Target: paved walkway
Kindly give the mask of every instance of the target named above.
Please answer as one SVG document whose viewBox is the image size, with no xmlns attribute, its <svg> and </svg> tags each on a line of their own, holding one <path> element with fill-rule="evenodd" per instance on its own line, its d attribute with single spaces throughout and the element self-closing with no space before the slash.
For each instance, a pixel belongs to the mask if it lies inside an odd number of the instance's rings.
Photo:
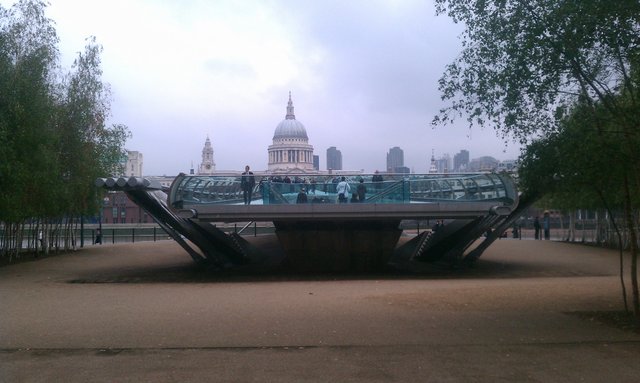
<svg viewBox="0 0 640 383">
<path fill-rule="evenodd" d="M 621 310 L 617 252 L 547 241 L 500 240 L 487 251 L 475 269 L 415 276 L 255 276 L 221 275 L 197 269 L 183 250 L 171 241 L 117 245 L 95 246 L 67 255 L 0 268 L 0 382 L 179 382 L 192 381 L 241 382 L 580 382 L 637 382 L 640 376 L 640 335 L 572 314 L 589 310 Z"/>
</svg>

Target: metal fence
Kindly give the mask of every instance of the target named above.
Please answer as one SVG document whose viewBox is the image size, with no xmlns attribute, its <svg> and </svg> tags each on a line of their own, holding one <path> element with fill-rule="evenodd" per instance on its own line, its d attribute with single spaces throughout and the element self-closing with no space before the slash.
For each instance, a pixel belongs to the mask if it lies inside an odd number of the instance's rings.
<svg viewBox="0 0 640 383">
<path fill-rule="evenodd" d="M 102 244 L 131 243 L 147 241 L 158 241 L 171 239 L 167 232 L 158 225 L 154 224 L 103 224 L 101 229 L 102 235 Z M 266 222 L 257 223 L 255 222 L 244 223 L 238 223 L 217 225 L 215 226 L 226 233 L 237 232 L 245 236 L 254 236 L 264 234 L 269 234 L 275 231 L 273 224 Z M 84 245 L 96 244 L 96 238 L 99 226 L 92 224 L 90 228 L 85 226 L 84 231 L 78 231 L 77 236 L 78 244 L 84 239 Z"/>
<path fill-rule="evenodd" d="M 148 241 L 166 240 L 170 238 L 166 231 L 158 225 L 131 225 L 122 224 L 118 225 L 102 225 L 101 232 L 101 240 L 102 244 L 129 243 Z M 97 224 L 95 227 L 86 227 L 82 230 L 78 230 L 77 235 L 78 243 L 89 244 L 96 244 L 97 235 L 99 228 Z"/>
</svg>

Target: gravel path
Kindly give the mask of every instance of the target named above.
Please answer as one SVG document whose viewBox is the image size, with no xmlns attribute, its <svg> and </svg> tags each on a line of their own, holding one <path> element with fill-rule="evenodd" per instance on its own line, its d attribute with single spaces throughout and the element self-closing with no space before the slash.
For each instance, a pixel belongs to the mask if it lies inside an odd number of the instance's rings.
<svg viewBox="0 0 640 383">
<path fill-rule="evenodd" d="M 0 382 L 114 382 L 210 381 L 233 382 L 368 382 L 445 381 L 600 382 L 637 382 L 640 375 L 640 334 L 613 328 L 576 312 L 622 310 L 617 252 L 572 244 L 527 240 L 501 240 L 492 245 L 474 269 L 433 272 L 417 275 L 271 275 L 221 274 L 196 268 L 187 254 L 172 241 L 89 247 L 71 254 L 0 268 Z"/>
</svg>

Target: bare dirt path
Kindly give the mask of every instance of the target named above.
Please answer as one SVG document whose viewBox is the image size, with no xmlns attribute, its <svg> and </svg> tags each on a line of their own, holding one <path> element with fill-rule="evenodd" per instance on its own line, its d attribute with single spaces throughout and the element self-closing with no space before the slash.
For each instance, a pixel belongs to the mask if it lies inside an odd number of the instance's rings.
<svg viewBox="0 0 640 383">
<path fill-rule="evenodd" d="M 412 275 L 349 276 L 345 275 L 221 275 L 196 268 L 189 257 L 173 242 L 94 246 L 72 254 L 0 268 L 0 382 L 77 382 L 204 381 L 241 382 L 264 381 L 290 382 L 521 381 L 526 382 L 575 381 L 598 382 L 602 381 L 637 382 L 640 375 L 640 336 L 571 313 L 621 309 L 617 252 L 577 245 L 542 241 L 499 240 L 488 250 L 474 269 Z"/>
</svg>

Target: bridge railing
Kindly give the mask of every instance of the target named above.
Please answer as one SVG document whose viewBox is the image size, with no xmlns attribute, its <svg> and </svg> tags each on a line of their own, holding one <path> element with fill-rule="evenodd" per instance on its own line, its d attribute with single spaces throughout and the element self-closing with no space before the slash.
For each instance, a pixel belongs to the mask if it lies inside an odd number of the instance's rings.
<svg viewBox="0 0 640 383">
<path fill-rule="evenodd" d="M 501 201 L 507 204 L 517 200 L 516 189 L 513 181 L 507 174 L 485 173 L 468 173 L 464 174 L 384 174 L 314 175 L 304 174 L 283 176 L 275 175 L 254 175 L 254 183 L 251 192 L 252 204 L 274 205 L 279 204 L 296 204 L 300 192 L 306 194 L 307 203 L 339 203 L 336 188 L 342 177 L 348 182 L 350 189 L 349 202 L 371 204 L 407 204 L 412 203 Z M 169 193 L 169 202 L 173 207 L 180 208 L 184 205 L 209 205 L 222 204 L 226 205 L 243 204 L 242 175 L 222 175 L 198 176 L 181 174 L 174 180 Z M 364 198 L 358 196 L 358 186 L 365 189 Z"/>
</svg>

